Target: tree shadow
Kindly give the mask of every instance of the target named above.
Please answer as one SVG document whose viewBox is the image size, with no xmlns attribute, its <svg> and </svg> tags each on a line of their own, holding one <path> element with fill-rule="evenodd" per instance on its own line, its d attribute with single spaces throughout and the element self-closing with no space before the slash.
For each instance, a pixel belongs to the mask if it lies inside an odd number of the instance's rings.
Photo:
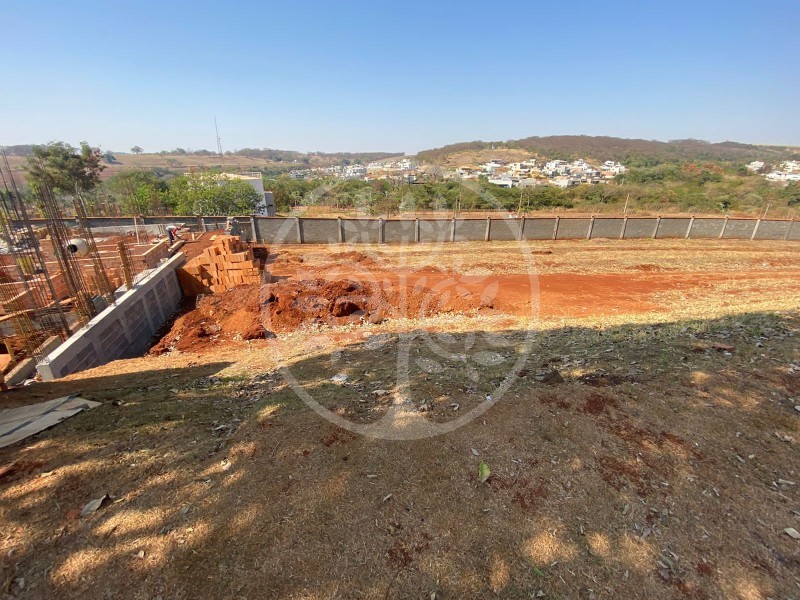
<svg viewBox="0 0 800 600">
<path fill-rule="evenodd" d="M 32 469 L 0 484 L 0 508 L 11 533 L 5 543 L 4 580 L 24 577 L 27 594 L 68 598 L 105 593 L 111 597 L 423 598 L 473 598 L 587 597 L 707 598 L 790 595 L 799 566 L 793 539 L 781 532 L 791 522 L 795 488 L 774 482 L 793 479 L 800 433 L 790 400 L 800 389 L 800 365 L 795 341 L 800 329 L 799 317 L 751 314 L 716 320 L 605 328 L 565 327 L 546 331 L 385 333 L 339 349 L 320 338 L 317 352 L 241 380 L 212 380 L 224 362 L 178 370 L 89 379 L 62 383 L 124 402 L 72 418 L 32 443 L 0 453 L 3 458 L 30 461 Z M 444 426 L 468 413 L 475 416 L 435 438 L 389 439 L 359 435 L 359 430 L 392 415 L 383 432 L 417 435 L 416 420 Z M 76 509 L 105 492 L 116 500 L 90 517 L 75 518 Z M 492 475 L 481 483 L 478 466 L 484 461 Z M 336 417 L 353 425 L 339 428 Z"/>
</svg>

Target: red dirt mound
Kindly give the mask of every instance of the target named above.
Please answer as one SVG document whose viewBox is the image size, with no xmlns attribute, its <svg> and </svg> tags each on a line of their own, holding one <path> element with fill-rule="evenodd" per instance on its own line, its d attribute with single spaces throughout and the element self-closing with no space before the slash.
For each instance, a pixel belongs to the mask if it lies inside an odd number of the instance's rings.
<svg viewBox="0 0 800 600">
<path fill-rule="evenodd" d="M 219 340 L 247 340 L 264 338 L 266 331 L 261 321 L 260 285 L 243 285 L 228 290 L 224 293 L 198 297 L 195 309 L 178 317 L 168 333 L 150 350 L 151 354 L 161 354 L 170 350 L 195 351 L 216 345 Z"/>
</svg>

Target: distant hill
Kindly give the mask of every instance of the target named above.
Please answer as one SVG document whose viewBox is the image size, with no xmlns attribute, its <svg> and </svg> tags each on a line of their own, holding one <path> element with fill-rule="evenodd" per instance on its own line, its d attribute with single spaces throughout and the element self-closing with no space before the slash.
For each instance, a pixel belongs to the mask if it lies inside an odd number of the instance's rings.
<svg viewBox="0 0 800 600">
<path fill-rule="evenodd" d="M 323 167 L 335 165 L 365 163 L 403 155 L 403 153 L 377 152 L 352 153 L 348 152 L 333 153 L 313 152 L 307 153 L 270 149 L 248 148 L 226 153 L 222 156 L 207 150 L 189 151 L 180 148 L 172 151 L 135 154 L 123 152 L 109 151 L 114 158 L 112 163 L 104 162 L 105 169 L 101 175 L 101 179 L 107 179 L 118 173 L 133 170 L 150 170 L 179 173 L 193 170 L 216 169 L 238 171 L 261 171 L 269 175 L 284 173 L 296 168 Z M 9 159 L 12 171 L 19 181 L 25 181 L 24 167 L 27 158 L 32 152 L 33 145 L 26 144 L 3 147 Z"/>
<path fill-rule="evenodd" d="M 564 136 L 531 137 L 501 142 L 488 142 L 478 141 L 452 144 L 439 148 L 418 152 L 417 157 L 419 161 L 441 164 L 452 163 L 452 156 L 479 152 L 482 156 L 488 149 L 524 151 L 544 158 L 569 160 L 584 158 L 598 161 L 613 160 L 634 166 L 656 165 L 663 162 L 712 160 L 716 161 L 745 162 L 757 160 L 773 163 L 793 158 L 800 158 L 800 147 L 770 146 L 747 144 L 729 141 L 716 143 L 693 139 L 664 141 L 595 136 L 568 135 Z"/>
</svg>

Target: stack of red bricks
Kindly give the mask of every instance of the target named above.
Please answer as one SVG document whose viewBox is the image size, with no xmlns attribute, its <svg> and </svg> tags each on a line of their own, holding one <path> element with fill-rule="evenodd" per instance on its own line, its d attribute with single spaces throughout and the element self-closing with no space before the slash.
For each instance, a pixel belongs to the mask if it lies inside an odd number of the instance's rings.
<svg viewBox="0 0 800 600">
<path fill-rule="evenodd" d="M 254 257 L 252 250 L 236 236 L 219 236 L 214 241 L 213 245 L 205 249 L 202 254 L 194 258 L 178 270 L 178 276 L 185 295 L 190 296 L 211 293 L 220 293 L 238 285 L 261 283 L 262 266 L 260 261 Z"/>
</svg>

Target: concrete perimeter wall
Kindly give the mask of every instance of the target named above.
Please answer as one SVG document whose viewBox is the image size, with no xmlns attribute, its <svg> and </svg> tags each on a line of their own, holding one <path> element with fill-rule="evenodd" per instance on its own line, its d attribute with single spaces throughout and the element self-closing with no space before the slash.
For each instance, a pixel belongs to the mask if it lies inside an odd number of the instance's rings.
<svg viewBox="0 0 800 600">
<path fill-rule="evenodd" d="M 178 253 L 165 263 L 140 278 L 133 289 L 122 294 L 113 305 L 108 307 L 38 364 L 37 368 L 43 380 L 48 381 L 104 364 L 116 359 L 139 356 L 150 346 L 158 330 L 177 309 L 182 297 L 182 293 L 175 270 L 185 262 L 183 253 Z"/>
<path fill-rule="evenodd" d="M 237 220 L 242 230 L 243 239 L 267 244 L 294 243 L 391 243 L 571 239 L 644 239 L 715 239 L 800 240 L 800 222 L 793 220 L 710 217 L 617 217 L 613 216 L 577 217 L 479 218 L 407 219 L 266 217 L 237 216 Z M 226 217 L 175 216 L 171 217 L 144 217 L 144 223 L 149 232 L 156 233 L 167 223 L 183 223 L 196 230 L 224 229 Z M 133 232 L 133 220 L 129 217 L 89 218 L 92 229 L 98 233 Z M 73 220 L 65 219 L 68 225 L 77 225 Z M 32 220 L 44 226 L 44 221 Z"/>
</svg>

